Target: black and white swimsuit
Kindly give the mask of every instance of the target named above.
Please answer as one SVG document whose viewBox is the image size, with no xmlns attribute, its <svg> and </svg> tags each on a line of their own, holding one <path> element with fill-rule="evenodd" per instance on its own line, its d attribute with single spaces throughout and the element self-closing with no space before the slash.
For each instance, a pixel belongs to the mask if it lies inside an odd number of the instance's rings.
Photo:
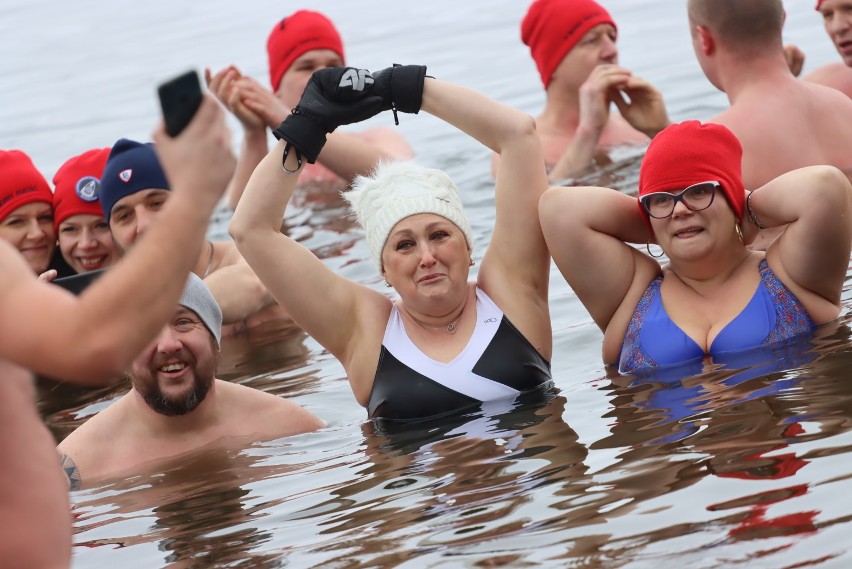
<svg viewBox="0 0 852 569">
<path fill-rule="evenodd" d="M 408 337 L 398 308 L 394 304 L 385 332 L 376 373 L 367 406 L 369 417 L 401 420 L 426 418 L 445 414 L 476 405 L 482 402 L 516 397 L 520 393 L 540 387 L 551 380 L 550 365 L 481 289 L 476 288 L 477 319 L 474 331 L 467 345 L 457 357 L 447 363 L 434 360 L 422 352 Z"/>
</svg>

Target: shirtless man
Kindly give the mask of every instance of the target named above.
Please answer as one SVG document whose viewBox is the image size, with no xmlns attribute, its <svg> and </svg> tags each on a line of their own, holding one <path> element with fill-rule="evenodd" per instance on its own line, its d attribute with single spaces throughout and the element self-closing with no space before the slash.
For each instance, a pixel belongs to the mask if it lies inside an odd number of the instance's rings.
<svg viewBox="0 0 852 569">
<path fill-rule="evenodd" d="M 738 137 L 743 147 L 743 179 L 747 189 L 754 189 L 785 172 L 809 165 L 826 164 L 844 168 L 852 164 L 852 101 L 837 90 L 797 80 L 791 72 L 784 54 L 781 31 L 785 16 L 781 0 L 688 0 L 689 21 L 694 51 L 705 75 L 715 87 L 727 94 L 731 106 L 708 121 L 725 125 Z"/>
<path fill-rule="evenodd" d="M 155 339 L 135 358 L 130 372 L 132 389 L 120 399 L 90 419 L 58 445 L 65 471 L 73 489 L 83 481 L 89 482 L 131 472 L 140 467 L 234 438 L 250 441 L 275 438 L 316 430 L 325 423 L 292 401 L 259 390 L 215 378 L 221 335 L 222 314 L 204 281 L 191 273 L 186 287 L 170 320 Z"/>
<path fill-rule="evenodd" d="M 654 135 L 669 124 L 663 98 L 654 87 L 618 64 L 617 33 L 616 25 L 607 11 L 593 0 L 536 0 L 531 5 L 522 23 L 521 30 L 522 40 L 529 46 L 546 91 L 546 106 L 536 120 L 550 181 L 556 182 L 585 173 L 598 162 L 607 163 L 606 147 L 626 143 L 646 145 Z M 491 169 L 495 173 L 498 158 L 495 154 Z M 621 114 L 611 112 L 611 103 L 615 104 Z"/>
<path fill-rule="evenodd" d="M 238 119 L 243 127 L 244 135 L 235 175 L 229 186 L 227 197 L 230 207 L 235 208 L 254 169 L 268 151 L 268 129 L 277 128 L 299 101 L 306 85 L 314 71 L 327 67 L 344 66 L 344 49 L 340 35 L 331 21 L 321 13 L 308 10 L 299 10 L 277 23 L 269 35 L 267 43 L 271 91 L 252 78 L 243 75 L 236 66 L 231 65 L 214 74 L 208 69 L 204 73 L 209 88 Z M 329 183 L 339 188 L 348 185 L 355 176 L 368 174 L 380 159 L 406 160 L 413 157 L 413 151 L 401 134 L 391 128 L 381 127 L 355 133 L 338 130 L 328 135 L 326 144 L 316 163 L 306 165 L 300 182 Z"/>
<path fill-rule="evenodd" d="M 123 253 L 127 252 L 160 216 L 162 208 L 171 198 L 170 184 L 159 162 L 154 146 L 120 138 L 112 148 L 102 177 L 100 203 L 118 249 Z M 206 281 L 224 315 L 224 324 L 229 325 L 226 335 L 243 326 L 248 317 L 256 318 L 259 311 L 274 313 L 279 318 L 286 316 L 230 241 L 214 242 L 201 238 L 202 247 L 191 270 Z"/>
<path fill-rule="evenodd" d="M 160 155 L 175 192 L 144 241 L 78 297 L 55 285 L 39 282 L 29 265 L 11 245 L 0 240 L 0 272 L 3 284 L 0 288 L 0 397 L 0 447 L 5 455 L 0 468 L 3 487 L 0 503 L 0 559 L 9 567 L 68 567 L 71 559 L 71 532 L 68 497 L 55 451 L 55 442 L 36 411 L 31 375 L 11 362 L 44 375 L 89 384 L 104 384 L 116 379 L 169 318 L 184 287 L 189 269 L 198 257 L 212 212 L 233 173 L 234 163 L 223 112 L 213 97 L 205 97 L 192 123 L 176 138 L 167 137 L 161 124 L 154 133 Z"/>
<path fill-rule="evenodd" d="M 823 18 L 826 32 L 835 46 L 843 61 L 825 65 L 816 69 L 805 76 L 804 80 L 828 86 L 839 90 L 852 98 L 852 0 L 817 0 L 816 9 Z"/>
</svg>

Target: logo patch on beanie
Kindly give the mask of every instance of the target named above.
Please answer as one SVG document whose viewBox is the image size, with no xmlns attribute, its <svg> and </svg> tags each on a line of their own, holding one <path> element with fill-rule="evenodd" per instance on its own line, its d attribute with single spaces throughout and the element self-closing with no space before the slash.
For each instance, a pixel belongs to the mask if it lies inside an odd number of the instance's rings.
<svg viewBox="0 0 852 569">
<path fill-rule="evenodd" d="M 124 182 L 129 182 L 132 176 L 133 172 L 132 168 L 128 168 L 119 173 L 119 178 Z"/>
<path fill-rule="evenodd" d="M 87 176 L 78 180 L 78 181 L 75 187 L 75 192 L 80 199 L 86 202 L 93 202 L 98 200 L 100 191 L 100 181 L 98 178 L 91 176 Z"/>
</svg>

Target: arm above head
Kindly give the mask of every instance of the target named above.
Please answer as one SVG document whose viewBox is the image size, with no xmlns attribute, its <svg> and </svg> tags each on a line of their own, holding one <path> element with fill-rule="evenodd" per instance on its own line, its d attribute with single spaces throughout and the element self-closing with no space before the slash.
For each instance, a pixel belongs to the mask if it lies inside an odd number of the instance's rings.
<svg viewBox="0 0 852 569">
<path fill-rule="evenodd" d="M 555 187 L 549 189 L 541 199 L 539 207 L 542 229 L 554 260 L 561 273 L 602 331 L 606 331 L 610 321 L 633 287 L 646 285 L 652 275 L 659 273 L 660 268 L 656 261 L 627 244 L 646 241 L 652 236 L 638 208 L 637 199 L 607 188 L 591 187 Z"/>
<path fill-rule="evenodd" d="M 51 284 L 39 283 L 30 271 L 21 271 L 23 260 L 7 246 L 0 247 L 0 269 L 3 273 L 4 286 L 0 294 L 0 351 L 2 355 L 40 374 L 82 383 L 101 383 L 115 380 L 166 322 L 185 285 L 189 270 L 197 261 L 211 215 L 233 172 L 233 163 L 228 132 L 221 109 L 211 96 L 205 96 L 200 108 L 187 128 L 176 138 L 167 137 L 162 122 L 154 134 L 156 150 L 172 186 L 172 193 L 157 221 L 123 259 L 77 297 Z"/>
<path fill-rule="evenodd" d="M 841 293 L 852 249 L 852 185 L 842 170 L 829 166 L 811 166 L 785 173 L 749 194 L 747 202 L 746 223 L 753 225 L 755 221 L 766 227 L 773 227 L 789 224 L 784 232 L 767 250 L 767 257 L 776 272 L 783 271 L 795 285 L 827 301 L 839 310 Z"/>
</svg>

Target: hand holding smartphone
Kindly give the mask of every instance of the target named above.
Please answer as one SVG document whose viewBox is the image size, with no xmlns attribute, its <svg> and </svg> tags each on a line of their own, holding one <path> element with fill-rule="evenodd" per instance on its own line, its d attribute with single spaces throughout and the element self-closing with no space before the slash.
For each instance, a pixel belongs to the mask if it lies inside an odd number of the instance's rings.
<svg viewBox="0 0 852 569">
<path fill-rule="evenodd" d="M 163 83 L 158 86 L 158 94 L 167 132 L 172 137 L 176 136 L 190 123 L 202 100 L 202 94 L 199 77 L 196 71 L 191 70 Z"/>
</svg>

